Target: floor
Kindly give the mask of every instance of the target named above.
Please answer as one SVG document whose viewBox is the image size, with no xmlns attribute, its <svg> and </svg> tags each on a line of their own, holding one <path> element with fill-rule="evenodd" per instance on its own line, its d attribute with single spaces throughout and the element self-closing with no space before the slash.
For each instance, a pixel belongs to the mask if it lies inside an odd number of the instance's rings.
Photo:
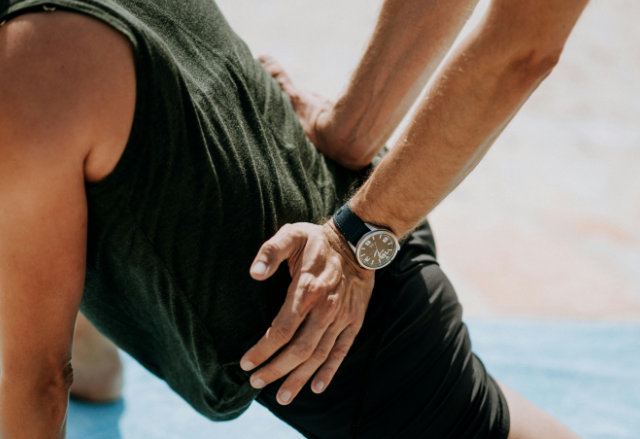
<svg viewBox="0 0 640 439">
<path fill-rule="evenodd" d="M 472 318 L 469 323 L 474 348 L 490 371 L 503 382 L 560 419 L 585 439 L 635 439 L 640 428 L 640 419 L 637 415 L 640 404 L 640 381 L 636 378 L 640 366 L 640 326 L 629 324 L 599 324 L 529 319 Z M 67 439 L 250 439 L 261 438 L 282 439 L 301 439 L 301 435 L 256 404 L 237 420 L 223 423 L 211 423 L 195 412 L 161 381 L 152 376 L 130 358 L 125 356 L 125 391 L 123 399 L 113 404 L 96 406 L 71 402 Z"/>
</svg>

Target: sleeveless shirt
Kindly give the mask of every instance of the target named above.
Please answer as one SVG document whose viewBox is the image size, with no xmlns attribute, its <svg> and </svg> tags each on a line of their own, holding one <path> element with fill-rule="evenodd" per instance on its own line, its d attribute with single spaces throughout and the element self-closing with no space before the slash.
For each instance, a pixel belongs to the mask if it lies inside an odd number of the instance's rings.
<svg viewBox="0 0 640 439">
<path fill-rule="evenodd" d="M 363 175 L 346 170 L 319 153 L 305 135 L 286 96 L 229 26 L 213 0 L 1 0 L 0 22 L 22 13 L 55 9 L 84 13 L 110 25 L 130 39 L 135 61 L 137 94 L 134 120 L 127 146 L 113 173 L 99 183 L 86 185 L 89 218 L 86 281 L 81 310 L 104 334 L 165 382 L 198 411 L 214 421 L 239 416 L 259 393 L 248 384 L 248 375 L 239 368 L 239 357 L 262 336 L 283 302 L 290 279 L 285 265 L 267 282 L 252 281 L 248 269 L 260 246 L 285 223 L 298 221 L 321 222 L 337 209 Z"/>
</svg>

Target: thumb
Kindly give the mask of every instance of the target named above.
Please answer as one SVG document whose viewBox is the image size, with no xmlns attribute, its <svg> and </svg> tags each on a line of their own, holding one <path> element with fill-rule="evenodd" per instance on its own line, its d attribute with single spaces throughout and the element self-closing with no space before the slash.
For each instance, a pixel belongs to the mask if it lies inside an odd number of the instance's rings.
<svg viewBox="0 0 640 439">
<path fill-rule="evenodd" d="M 262 245 L 252 263 L 250 270 L 250 276 L 256 280 L 264 280 L 271 276 L 277 269 L 282 262 L 290 257 L 303 247 L 306 241 L 306 234 L 294 225 L 286 224 L 271 238 Z"/>
</svg>

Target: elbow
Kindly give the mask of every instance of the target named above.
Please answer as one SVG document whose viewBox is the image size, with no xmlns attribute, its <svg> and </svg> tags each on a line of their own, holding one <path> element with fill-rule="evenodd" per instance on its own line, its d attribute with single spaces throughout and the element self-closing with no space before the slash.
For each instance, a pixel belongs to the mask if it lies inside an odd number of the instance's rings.
<svg viewBox="0 0 640 439">
<path fill-rule="evenodd" d="M 66 421 L 70 386 L 73 380 L 73 373 L 70 363 L 62 367 L 51 368 L 46 372 L 42 370 L 37 371 L 30 367 L 7 366 L 6 360 L 2 367 L 0 383 L 0 399 L 13 401 L 13 412 L 24 412 L 27 419 L 33 418 L 33 414 L 37 413 L 42 423 L 28 427 L 38 430 L 44 427 L 49 431 L 53 429 L 62 431 Z M 44 437 L 40 435 L 36 437 Z"/>
<path fill-rule="evenodd" d="M 562 52 L 562 47 L 558 48 L 550 48 L 534 45 L 533 47 L 513 55 L 507 65 L 507 70 L 511 76 L 517 78 L 525 86 L 529 87 L 532 83 L 536 84 L 543 80 L 551 73 L 558 63 Z"/>
<path fill-rule="evenodd" d="M 538 79 L 547 77 L 557 64 L 570 33 L 582 10 L 586 4 L 586 0 L 572 0 L 553 5 L 546 1 L 527 0 L 520 2 L 514 2 L 507 0 L 492 0 L 488 12 L 479 28 L 479 38 L 491 51 L 485 55 L 508 61 L 512 74 L 515 70 L 521 77 Z"/>
<path fill-rule="evenodd" d="M 70 361 L 64 366 L 62 372 L 61 377 L 59 381 L 61 388 L 68 393 L 74 381 L 74 374 L 72 365 Z"/>
<path fill-rule="evenodd" d="M 15 364 L 10 364 L 5 361 L 1 369 L 2 383 L 4 387 L 20 388 L 26 392 L 43 395 L 67 395 L 73 383 L 74 379 L 73 369 L 70 360 L 61 364 L 57 362 L 53 364 L 49 362 L 44 362 L 40 363 L 36 361 L 25 367 L 23 363 L 19 362 Z"/>
<path fill-rule="evenodd" d="M 39 386 L 41 392 L 55 394 L 68 394 L 74 380 L 74 375 L 71 360 L 61 366 L 51 367 L 48 372 L 44 371 L 40 376 L 40 379 L 35 380 L 35 384 Z"/>
</svg>

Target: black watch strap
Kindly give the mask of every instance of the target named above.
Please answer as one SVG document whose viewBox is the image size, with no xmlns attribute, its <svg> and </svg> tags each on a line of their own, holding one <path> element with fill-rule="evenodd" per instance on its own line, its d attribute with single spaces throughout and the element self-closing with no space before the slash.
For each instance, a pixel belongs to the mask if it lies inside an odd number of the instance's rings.
<svg viewBox="0 0 640 439">
<path fill-rule="evenodd" d="M 333 219 L 336 226 L 339 230 L 352 245 L 356 246 L 360 238 L 366 233 L 370 231 L 370 230 L 360 218 L 352 211 L 347 202 L 334 214 Z"/>
</svg>

